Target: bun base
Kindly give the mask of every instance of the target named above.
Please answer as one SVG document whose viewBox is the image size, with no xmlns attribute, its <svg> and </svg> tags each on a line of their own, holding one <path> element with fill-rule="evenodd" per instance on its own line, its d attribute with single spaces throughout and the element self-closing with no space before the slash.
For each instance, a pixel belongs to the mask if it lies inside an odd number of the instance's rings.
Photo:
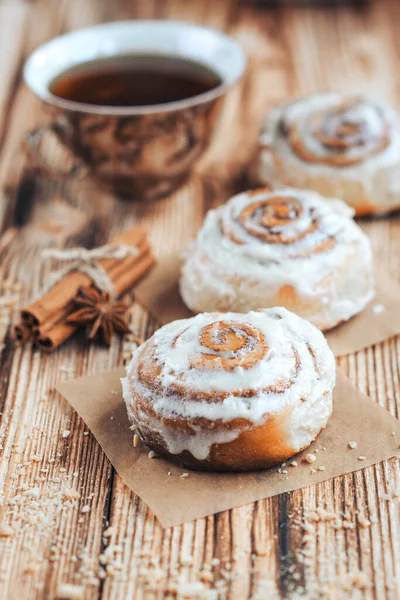
<svg viewBox="0 0 400 600">
<path fill-rule="evenodd" d="M 308 447 L 326 427 L 326 422 L 307 443 L 298 448 L 294 448 L 285 441 L 284 435 L 287 439 L 287 434 L 284 430 L 285 413 L 279 415 L 270 418 L 262 425 L 243 432 L 233 441 L 222 444 L 214 444 L 211 448 L 209 456 L 204 460 L 196 459 L 188 450 L 178 454 L 171 454 L 162 444 L 158 435 L 153 433 L 147 429 L 143 431 L 139 427 L 136 431 L 145 445 L 165 459 L 182 467 L 194 470 L 214 472 L 246 472 L 262 470 L 279 465 L 291 458 Z"/>
<path fill-rule="evenodd" d="M 206 254 L 195 253 L 189 257 L 183 271 L 180 283 L 180 292 L 186 306 L 195 313 L 216 311 L 223 312 L 244 312 L 277 306 L 282 306 L 304 318 L 322 331 L 327 331 L 348 320 L 363 310 L 374 296 L 374 281 L 371 262 L 366 255 L 365 248 L 361 246 L 351 250 L 343 263 L 316 285 L 313 296 L 301 294 L 290 284 L 285 284 L 278 287 L 269 284 L 238 277 L 229 277 Z M 221 291 L 220 281 L 225 282 L 225 288 Z M 207 273 L 207 279 L 203 276 Z"/>
</svg>

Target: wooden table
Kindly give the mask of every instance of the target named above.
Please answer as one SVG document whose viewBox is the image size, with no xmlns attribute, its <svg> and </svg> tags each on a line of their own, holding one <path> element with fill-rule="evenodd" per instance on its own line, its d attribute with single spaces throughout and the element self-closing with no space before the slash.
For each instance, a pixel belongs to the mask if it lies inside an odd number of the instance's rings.
<svg viewBox="0 0 400 600">
<path fill-rule="evenodd" d="M 206 210 L 224 201 L 233 190 L 243 185 L 244 169 L 251 156 L 261 116 L 268 108 L 280 100 L 322 89 L 367 92 L 400 102 L 400 3 L 382 0 L 362 9 L 348 7 L 267 9 L 231 0 L 35 0 L 0 0 L 0 330 L 1 465 L 0 598 L 24 600 L 75 597 L 111 599 L 209 598 L 234 600 L 288 598 L 400 598 L 400 546 L 398 458 L 303 490 L 262 501 L 163 531 L 147 507 L 125 487 L 94 439 L 72 409 L 53 390 L 58 379 L 91 373 L 120 364 L 129 349 L 116 338 L 110 350 L 88 344 L 79 335 L 50 356 L 11 343 L 10 325 L 18 310 L 36 294 L 51 268 L 40 259 L 41 248 L 51 244 L 98 244 L 134 222 L 142 222 L 149 230 L 156 250 L 194 237 Z M 50 181 L 34 182 L 19 144 L 25 132 L 44 120 L 39 103 L 22 84 L 21 73 L 24 60 L 35 47 L 59 33 L 98 22 L 141 17 L 163 17 L 193 21 L 228 31 L 244 46 L 249 58 L 249 69 L 241 86 L 231 93 L 216 143 L 187 186 L 168 199 L 148 207 L 120 202 L 96 192 L 90 185 L 78 184 L 62 189 Z M 397 417 L 400 400 L 400 340 L 395 338 L 339 361 L 358 386 Z M 362 222 L 382 267 L 396 280 L 400 275 L 400 216 Z M 131 318 L 139 333 L 150 336 L 156 325 L 139 306 L 134 305 Z M 80 491 L 79 501 L 65 499 L 63 490 L 74 487 Z M 64 583 L 78 586 L 69 590 Z"/>
</svg>

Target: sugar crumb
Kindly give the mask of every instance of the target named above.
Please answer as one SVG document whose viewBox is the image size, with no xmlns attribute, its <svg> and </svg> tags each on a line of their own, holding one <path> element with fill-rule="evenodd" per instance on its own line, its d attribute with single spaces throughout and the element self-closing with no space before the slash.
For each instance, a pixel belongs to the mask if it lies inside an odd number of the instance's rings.
<svg viewBox="0 0 400 600">
<path fill-rule="evenodd" d="M 26 496 L 34 498 L 39 498 L 40 496 L 40 490 L 37 486 L 30 488 L 25 490 L 23 493 Z"/>
<path fill-rule="evenodd" d="M 375 314 L 379 314 L 385 311 L 385 306 L 382 304 L 377 304 L 372 307 L 372 310 Z"/>
<path fill-rule="evenodd" d="M 83 586 L 66 583 L 62 583 L 64 584 L 59 584 L 56 590 L 56 598 L 59 600 L 81 600 L 84 598 L 84 594 L 85 590 Z"/>
<path fill-rule="evenodd" d="M 361 528 L 367 528 L 371 526 L 371 521 L 367 518 L 366 518 L 364 514 L 359 514 L 358 517 L 358 522 Z"/>
<path fill-rule="evenodd" d="M 0 530 L 0 537 L 3 538 L 8 538 L 13 536 L 14 532 L 14 531 L 11 527 L 6 525 L 7 526 L 3 526 Z"/>
<path fill-rule="evenodd" d="M 314 463 L 316 460 L 316 456 L 314 454 L 308 453 L 305 457 L 305 461 L 309 463 L 310 464 Z"/>
<path fill-rule="evenodd" d="M 76 498 L 76 500 L 80 498 L 80 494 L 76 489 L 72 489 L 72 488 L 64 491 L 64 497 L 68 499 L 75 500 Z"/>
<path fill-rule="evenodd" d="M 38 454 L 35 454 L 30 457 L 30 458 L 31 461 L 36 462 L 41 462 L 42 458 L 42 456 Z"/>
</svg>

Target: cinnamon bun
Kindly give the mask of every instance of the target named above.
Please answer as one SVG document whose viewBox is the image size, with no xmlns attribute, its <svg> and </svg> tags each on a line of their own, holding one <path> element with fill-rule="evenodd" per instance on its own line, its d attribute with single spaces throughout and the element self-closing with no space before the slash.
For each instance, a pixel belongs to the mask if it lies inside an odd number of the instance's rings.
<svg viewBox="0 0 400 600">
<path fill-rule="evenodd" d="M 183 301 L 193 312 L 222 311 L 235 311 L 242 312 L 275 306 L 283 306 L 305 318 L 322 330 L 327 330 L 361 311 L 374 295 L 370 241 L 352 219 L 353 210 L 338 199 L 323 199 L 315 192 L 285 188 L 274 190 L 264 188 L 239 194 L 224 205 L 208 213 L 197 240 L 189 250 L 182 271 L 180 286 Z"/>
<path fill-rule="evenodd" d="M 256 470 L 282 462 L 308 446 L 326 425 L 332 410 L 332 392 L 335 382 L 335 359 L 322 333 L 309 323 L 283 308 L 273 308 L 245 314 L 231 313 L 206 313 L 165 325 L 134 352 L 122 385 L 129 418 L 138 434 L 147 446 L 159 454 L 188 468 L 234 471 Z"/>
<path fill-rule="evenodd" d="M 400 121 L 397 113 L 392 107 L 361 97 L 349 97 L 331 93 L 324 93 L 311 96 L 273 110 L 266 118 L 260 136 L 260 147 L 252 170 L 257 183 L 275 185 L 287 185 L 315 190 L 324 195 L 339 197 L 355 208 L 357 215 L 383 213 L 400 208 Z"/>
</svg>

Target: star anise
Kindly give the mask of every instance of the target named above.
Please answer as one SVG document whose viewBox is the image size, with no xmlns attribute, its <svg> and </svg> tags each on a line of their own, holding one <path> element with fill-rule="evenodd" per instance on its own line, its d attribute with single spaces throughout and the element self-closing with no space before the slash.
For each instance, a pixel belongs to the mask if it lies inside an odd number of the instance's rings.
<svg viewBox="0 0 400 600">
<path fill-rule="evenodd" d="M 66 322 L 80 326 L 89 325 L 88 336 L 90 340 L 94 339 L 98 333 L 104 343 L 109 347 L 114 332 L 124 335 L 130 331 L 127 323 L 124 317 L 128 307 L 122 303 L 113 303 L 108 293 L 93 287 L 80 288 L 73 302 L 76 309 L 68 318 Z"/>
</svg>

